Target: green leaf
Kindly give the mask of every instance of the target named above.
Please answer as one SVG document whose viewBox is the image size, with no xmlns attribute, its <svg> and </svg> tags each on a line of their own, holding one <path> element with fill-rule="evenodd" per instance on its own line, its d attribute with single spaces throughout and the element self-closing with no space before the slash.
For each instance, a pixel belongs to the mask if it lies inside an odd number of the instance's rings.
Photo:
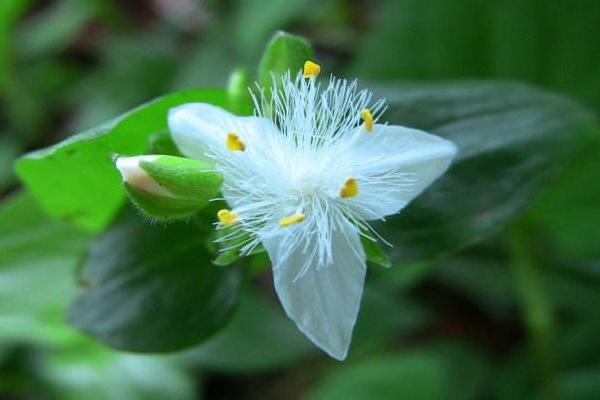
<svg viewBox="0 0 600 400">
<path fill-rule="evenodd" d="M 450 170 L 412 203 L 399 215 L 388 219 L 385 223 L 376 225 L 376 229 L 394 245 L 392 256 L 393 261 L 412 262 L 434 258 L 478 240 L 499 229 L 526 206 L 529 201 L 562 166 L 581 134 L 593 128 L 595 122 L 591 114 L 580 106 L 562 97 L 523 85 L 509 83 L 469 82 L 438 84 L 391 84 L 375 87 L 375 97 L 387 98 L 389 108 L 384 118 L 392 124 L 399 124 L 417 128 L 437 134 L 454 142 L 458 148 L 458 154 Z"/>
<path fill-rule="evenodd" d="M 212 265 L 204 245 L 204 233 L 191 224 L 179 223 L 162 226 L 144 223 L 134 215 L 127 214 L 114 226 L 93 243 L 83 264 L 80 279 L 80 291 L 70 310 L 70 323 L 79 329 L 91 334 L 101 341 L 115 348 L 139 352 L 161 352 L 181 349 L 200 343 L 222 327 L 229 319 L 237 303 L 241 278 L 240 270 L 236 268 L 218 268 Z"/>
<path fill-rule="evenodd" d="M 309 400 L 341 399 L 348 400 L 370 399 L 387 400 L 407 399 L 416 400 L 434 400 L 447 398 L 446 390 L 449 385 L 447 371 L 443 362 L 438 358 L 425 353 L 407 353 L 369 359 L 363 362 L 343 368 L 327 377 L 302 399 Z"/>
<path fill-rule="evenodd" d="M 72 223 L 87 230 L 95 232 L 102 230 L 110 221 L 123 202 L 125 195 L 118 172 L 113 165 L 112 156 L 116 153 L 120 155 L 138 155 L 143 153 L 148 146 L 149 137 L 154 133 L 167 131 L 167 113 L 170 108 L 188 102 L 206 102 L 226 107 L 227 99 L 225 92 L 221 90 L 194 90 L 165 96 L 137 108 L 99 127 L 72 137 L 54 146 L 28 154 L 21 158 L 16 165 L 18 175 L 49 215 Z"/>
<path fill-rule="evenodd" d="M 273 36 L 267 46 L 260 61 L 258 75 L 258 81 L 261 86 L 267 88 L 272 86 L 273 82 L 273 78 L 278 79 L 287 72 L 291 70 L 292 76 L 303 68 L 304 62 L 313 58 L 313 52 L 309 43 L 301 37 L 280 31 Z"/>
</svg>

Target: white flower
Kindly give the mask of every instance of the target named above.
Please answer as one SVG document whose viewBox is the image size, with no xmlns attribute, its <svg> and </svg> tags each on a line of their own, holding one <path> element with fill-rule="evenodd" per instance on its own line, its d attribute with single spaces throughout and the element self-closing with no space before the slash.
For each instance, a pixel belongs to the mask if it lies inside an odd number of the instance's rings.
<svg viewBox="0 0 600 400">
<path fill-rule="evenodd" d="M 196 103 L 182 105 L 171 110 L 168 122 L 173 138 L 182 153 L 191 158 L 211 158 L 224 178 L 222 193 L 231 210 L 220 210 L 218 228 L 227 228 L 225 239 L 249 237 L 240 247 L 241 253 L 248 253 L 260 243 L 264 245 L 272 262 L 275 288 L 285 310 L 301 331 L 331 356 L 340 360 L 346 357 L 360 304 L 366 270 L 365 255 L 360 239 L 361 235 L 375 241 L 369 222 L 396 214 L 446 170 L 457 150 L 451 142 L 424 132 L 404 127 L 375 123 L 384 109 L 383 101 L 371 102 L 371 92 L 357 90 L 356 83 L 332 77 L 323 88 L 315 79 L 318 69 L 308 62 L 303 73 L 292 79 L 287 75 L 267 93 L 261 92 L 254 99 L 256 112 L 254 117 L 239 117 L 213 105 Z"/>
</svg>

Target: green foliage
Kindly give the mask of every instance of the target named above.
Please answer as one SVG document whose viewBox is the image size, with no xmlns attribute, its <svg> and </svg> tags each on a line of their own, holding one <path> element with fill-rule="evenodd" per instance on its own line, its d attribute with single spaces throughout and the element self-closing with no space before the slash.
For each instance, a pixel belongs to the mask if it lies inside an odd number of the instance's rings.
<svg viewBox="0 0 600 400">
<path fill-rule="evenodd" d="M 271 299 L 265 299 L 263 295 L 248 290 L 241 299 L 239 308 L 229 324 L 220 333 L 197 348 L 184 353 L 184 358 L 191 364 L 217 371 L 238 372 L 253 372 L 273 370 L 289 365 L 308 355 L 314 354 L 315 350 L 311 343 L 296 329 L 295 325 L 280 312 L 276 303 Z"/>
<path fill-rule="evenodd" d="M 168 95 L 141 106 L 99 127 L 72 137 L 54 146 L 25 155 L 16 164 L 17 171 L 22 181 L 50 216 L 67 221 L 92 232 L 98 232 L 106 226 L 123 203 L 124 193 L 119 175 L 113 165 L 112 158 L 114 154 L 125 155 L 138 155 L 143 153 L 147 148 L 150 135 L 167 130 L 167 113 L 170 108 L 186 102 L 207 102 L 226 107 L 226 96 L 223 90 L 196 90 Z"/>
<path fill-rule="evenodd" d="M 393 261 L 413 262 L 426 260 L 460 248 L 498 230 L 513 218 L 560 168 L 581 135 L 595 128 L 595 121 L 592 115 L 582 107 L 564 98 L 523 85 L 508 83 L 471 83 L 386 85 L 375 90 L 376 95 L 386 98 L 389 106 L 386 116 L 389 122 L 420 128 L 447 138 L 454 142 L 459 150 L 450 171 L 399 215 L 391 218 L 379 228 L 383 235 L 395 245 Z"/>
<path fill-rule="evenodd" d="M 489 0 L 484 2 L 473 0 L 454 2 L 443 0 L 383 0 L 372 11 L 371 29 L 362 37 L 355 49 L 356 62 L 348 67 L 350 74 L 364 78 L 392 80 L 397 79 L 431 80 L 481 77 L 524 80 L 543 85 L 574 95 L 596 107 L 600 106 L 600 80 L 597 73 L 597 66 L 600 61 L 600 42 L 584 38 L 600 36 L 600 4 L 595 0 L 581 0 L 569 6 L 562 0 Z"/>
<path fill-rule="evenodd" d="M 533 222 L 551 238 L 555 255 L 560 254 L 576 263 L 587 262 L 600 259 L 600 248 L 598 244 L 598 228 L 600 224 L 600 170 L 600 133 L 596 131 L 584 137 L 578 145 L 577 151 L 558 181 L 548 188 L 533 206 L 530 214 Z"/>
<path fill-rule="evenodd" d="M 196 399 L 206 383 L 207 398 L 368 398 L 529 399 L 548 398 L 547 387 L 560 399 L 595 399 L 598 393 L 600 280 L 598 234 L 598 133 L 587 111 L 570 101 L 524 85 L 476 81 L 462 82 L 397 83 L 406 79 L 429 80 L 487 78 L 519 79 L 572 95 L 597 110 L 600 105 L 599 48 L 599 1 L 477 0 L 382 0 L 375 2 L 252 0 L 174 2 L 165 10 L 156 2 L 136 2 L 135 6 L 111 0 L 3 0 L 0 9 L 0 239 L 0 397 L 75 399 Z M 384 119 L 426 129 L 457 141 L 461 152 L 451 171 L 397 217 L 376 228 L 394 247 L 365 243 L 369 263 L 395 268 L 371 267 L 348 361 L 340 365 L 322 357 L 285 317 L 272 292 L 268 257 L 264 252 L 242 261 L 236 251 L 208 253 L 213 216 L 201 214 L 187 224 L 152 225 L 130 215 L 109 226 L 126 197 L 111 156 L 148 153 L 181 156 L 169 136 L 164 117 L 169 106 L 187 101 L 209 101 L 244 116 L 252 113 L 246 89 L 270 34 L 278 28 L 308 36 L 325 71 L 339 72 L 377 90 L 391 105 Z M 305 39 L 279 32 L 267 48 L 258 76 L 260 84 L 271 86 L 270 72 L 298 71 L 313 54 Z M 94 232 L 110 229 L 93 244 L 82 264 L 81 293 L 73 305 L 74 321 L 96 337 L 88 339 L 65 324 L 65 309 L 75 292 L 75 268 L 94 238 L 49 218 L 36 206 L 36 200 L 52 215 Z M 56 133 L 81 131 L 122 114 L 119 119 L 19 162 L 19 170 L 32 194 L 6 195 L 15 185 L 9 164 L 22 150 L 39 148 L 64 138 Z M 514 255 L 505 246 L 518 240 L 502 229 L 525 211 L 520 258 L 531 260 L 533 286 L 517 285 Z M 148 328 L 147 350 L 160 351 L 202 343 L 183 354 L 185 367 L 176 355 L 165 357 L 128 355 L 96 341 L 144 339 Z M 235 290 L 221 292 L 227 307 L 215 307 L 212 315 L 230 324 L 192 322 L 206 309 L 204 282 L 214 282 L 214 292 L 228 276 Z M 523 303 L 528 287 L 535 288 L 536 301 L 551 314 L 553 324 L 541 326 L 542 336 L 525 331 L 537 318 Z M 557 339 L 547 347 L 557 365 L 553 375 L 535 350 L 546 333 Z M 233 311 L 241 267 L 249 269 L 238 311 Z M 187 89 L 127 114 L 122 113 L 138 104 L 177 89 Z M 223 90 L 186 91 L 192 87 L 227 87 Z"/>
<path fill-rule="evenodd" d="M 0 209 L 0 283 L 0 343 L 7 340 L 14 341 L 49 343 L 59 343 L 69 340 L 70 336 L 65 332 L 62 314 L 72 287 L 72 273 L 76 263 L 90 241 L 90 237 L 70 227 L 47 218 L 37 207 L 30 195 L 18 194 L 2 205 Z M 48 274 L 53 275 L 52 284 L 48 284 Z"/>
<path fill-rule="evenodd" d="M 194 399 L 195 385 L 181 364 L 171 357 L 143 356 L 114 352 L 86 340 L 80 339 L 76 346 L 65 349 L 60 349 L 47 360 L 45 378 L 49 383 L 49 392 L 55 394 L 62 400 L 113 400 L 117 399 L 150 400 L 175 399 L 190 400 Z"/>
<path fill-rule="evenodd" d="M 73 292 L 72 279 L 75 267 L 91 238 L 69 226 L 49 219 L 36 206 L 31 196 L 19 193 L 3 204 L 0 210 L 0 348 L 6 351 L 25 344 L 42 351 L 35 359 L 35 371 L 40 373 L 41 377 L 30 375 L 19 376 L 16 370 L 5 371 L 1 369 L 0 391 L 17 394 L 21 390 L 29 396 L 45 399 L 50 393 L 61 399 L 112 400 L 118 398 L 145 400 L 170 398 L 193 399 L 193 385 L 187 374 L 174 359 L 129 355 L 114 352 L 83 337 L 64 323 L 64 311 Z M 0 365 L 5 360 L 0 355 Z M 19 390 L 21 381 L 24 387 Z"/>
<path fill-rule="evenodd" d="M 140 352 L 160 352 L 178 350 L 203 341 L 224 325 L 230 317 L 237 303 L 241 279 L 240 270 L 236 268 L 218 268 L 210 264 L 201 231 L 190 223 L 171 224 L 165 227 L 144 223 L 134 214 L 126 213 L 119 222 L 96 240 L 90 247 L 82 267 L 79 279 L 80 289 L 71 308 L 69 319 L 72 325 L 93 335 L 103 342 L 118 349 Z"/>
<path fill-rule="evenodd" d="M 443 363 L 436 357 L 428 354 L 407 354 L 395 355 L 371 359 L 359 364 L 345 368 L 327 378 L 316 387 L 312 393 L 303 398 L 307 400 L 342 399 L 350 400 L 372 398 L 384 400 L 393 400 L 401 398 L 420 400 L 432 400 L 446 398 L 448 379 Z"/>
</svg>

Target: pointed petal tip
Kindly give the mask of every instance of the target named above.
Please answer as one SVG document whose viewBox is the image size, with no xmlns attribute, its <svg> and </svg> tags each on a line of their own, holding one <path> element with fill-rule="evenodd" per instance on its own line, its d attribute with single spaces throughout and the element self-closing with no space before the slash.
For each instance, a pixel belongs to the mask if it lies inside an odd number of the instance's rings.
<svg viewBox="0 0 600 400">
<path fill-rule="evenodd" d="M 342 362 L 346 360 L 348 353 L 350 345 L 350 343 L 348 343 L 348 347 L 347 345 L 344 349 L 328 349 L 324 347 L 319 346 L 320 348 L 332 358 L 339 362 Z"/>
</svg>

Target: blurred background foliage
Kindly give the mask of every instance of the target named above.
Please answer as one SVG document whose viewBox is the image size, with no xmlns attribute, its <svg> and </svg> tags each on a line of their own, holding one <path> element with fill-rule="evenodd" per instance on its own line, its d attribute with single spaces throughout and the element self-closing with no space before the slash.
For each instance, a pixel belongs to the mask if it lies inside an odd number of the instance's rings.
<svg viewBox="0 0 600 400">
<path fill-rule="evenodd" d="M 196 87 L 224 87 L 232 70 L 241 65 L 253 69 L 273 31 L 282 29 L 308 37 L 326 71 L 373 81 L 419 80 L 428 82 L 487 78 L 523 81 L 567 94 L 600 114 L 600 3 L 596 0 L 296 0 L 0 0 L 0 190 L 3 202 L 0 212 L 0 397 L 10 399 L 368 399 L 596 399 L 600 394 L 600 239 L 600 138 L 598 130 L 580 136 L 574 154 L 560 166 L 562 173 L 529 201 L 527 209 L 507 227 L 437 262 L 400 264 L 390 269 L 372 267 L 349 361 L 339 364 L 318 353 L 291 325 L 271 293 L 268 273 L 257 267 L 250 285 L 245 285 L 238 309 L 225 329 L 197 348 L 161 356 L 135 355 L 110 349 L 68 327 L 63 314 L 75 292 L 76 266 L 92 237 L 46 217 L 27 194 L 20 191 L 11 165 L 17 156 L 108 120 L 145 101 L 171 91 Z"/>
</svg>

